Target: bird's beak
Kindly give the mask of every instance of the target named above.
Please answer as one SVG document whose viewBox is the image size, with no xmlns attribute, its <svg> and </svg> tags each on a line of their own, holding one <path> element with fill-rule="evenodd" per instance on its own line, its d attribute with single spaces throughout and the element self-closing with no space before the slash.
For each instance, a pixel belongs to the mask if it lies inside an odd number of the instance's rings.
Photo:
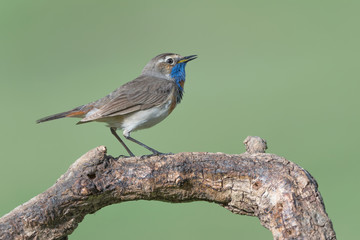
<svg viewBox="0 0 360 240">
<path fill-rule="evenodd" d="M 197 55 L 189 55 L 191 56 L 187 56 L 182 58 L 177 62 L 180 63 L 184 63 L 188 62 L 197 58 Z"/>
</svg>

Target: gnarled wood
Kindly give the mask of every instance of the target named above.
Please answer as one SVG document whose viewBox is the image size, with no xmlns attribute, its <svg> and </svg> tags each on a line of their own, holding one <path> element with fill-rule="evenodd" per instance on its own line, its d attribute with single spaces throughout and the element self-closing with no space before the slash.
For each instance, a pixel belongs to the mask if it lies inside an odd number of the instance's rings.
<svg viewBox="0 0 360 240">
<path fill-rule="evenodd" d="M 332 224 L 325 211 L 324 204 L 315 181 L 308 172 L 297 165 L 281 157 L 272 154 L 262 153 L 266 148 L 266 142 L 260 138 L 248 137 L 244 142 L 247 146 L 247 153 L 236 155 L 220 153 L 182 153 L 171 155 L 125 158 L 114 159 L 106 154 L 106 149 L 103 145 L 90 151 L 77 160 L 58 180 L 52 187 L 12 211 L 0 219 L 0 239 L 66 239 L 83 219 L 86 214 L 94 213 L 101 208 L 111 204 L 140 199 L 155 200 L 174 202 L 203 201 L 215 202 L 235 213 L 258 217 L 262 225 L 271 230 L 275 239 L 336 239 Z"/>
</svg>

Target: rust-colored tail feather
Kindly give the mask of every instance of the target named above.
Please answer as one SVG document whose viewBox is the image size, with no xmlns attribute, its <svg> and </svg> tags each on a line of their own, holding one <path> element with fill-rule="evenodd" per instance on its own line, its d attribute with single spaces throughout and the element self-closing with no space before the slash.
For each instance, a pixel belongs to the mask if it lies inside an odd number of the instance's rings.
<svg viewBox="0 0 360 240">
<path fill-rule="evenodd" d="M 40 123 L 48 121 L 62 118 L 67 117 L 81 117 L 85 115 L 86 113 L 86 111 L 82 111 L 81 108 L 84 106 L 80 106 L 72 110 L 60 113 L 59 113 L 42 118 L 36 121 L 36 123 Z"/>
</svg>

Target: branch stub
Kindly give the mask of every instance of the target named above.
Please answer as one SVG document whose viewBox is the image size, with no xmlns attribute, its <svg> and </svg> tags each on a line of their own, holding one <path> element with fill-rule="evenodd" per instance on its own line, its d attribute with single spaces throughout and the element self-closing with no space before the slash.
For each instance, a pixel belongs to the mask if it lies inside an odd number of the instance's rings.
<svg viewBox="0 0 360 240">
<path fill-rule="evenodd" d="M 242 142 L 245 144 L 246 148 L 246 152 L 250 154 L 261 153 L 265 153 L 265 151 L 267 148 L 267 141 L 257 136 L 249 136 Z"/>
</svg>

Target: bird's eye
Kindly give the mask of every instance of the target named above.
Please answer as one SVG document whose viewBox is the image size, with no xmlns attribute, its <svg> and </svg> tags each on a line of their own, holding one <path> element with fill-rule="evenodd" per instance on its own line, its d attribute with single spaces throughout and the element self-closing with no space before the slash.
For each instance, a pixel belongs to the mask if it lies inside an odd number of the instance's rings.
<svg viewBox="0 0 360 240">
<path fill-rule="evenodd" d="M 168 58 L 166 61 L 167 63 L 172 64 L 174 63 L 174 60 L 172 58 Z"/>
</svg>

